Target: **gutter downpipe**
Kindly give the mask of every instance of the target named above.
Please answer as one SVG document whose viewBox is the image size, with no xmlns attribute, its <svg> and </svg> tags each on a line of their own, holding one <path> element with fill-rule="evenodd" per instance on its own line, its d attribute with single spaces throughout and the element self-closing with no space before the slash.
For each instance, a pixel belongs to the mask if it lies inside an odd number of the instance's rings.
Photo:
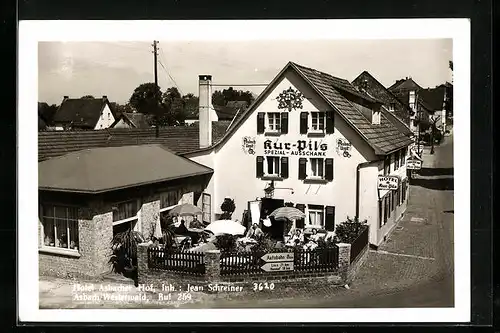
<svg viewBox="0 0 500 333">
<path fill-rule="evenodd" d="M 360 169 L 379 162 L 383 161 L 383 159 L 377 159 L 379 160 L 375 160 L 364 162 L 363 162 L 357 165 L 356 172 L 356 213 L 355 217 L 359 219 L 359 213 L 360 193 Z"/>
</svg>

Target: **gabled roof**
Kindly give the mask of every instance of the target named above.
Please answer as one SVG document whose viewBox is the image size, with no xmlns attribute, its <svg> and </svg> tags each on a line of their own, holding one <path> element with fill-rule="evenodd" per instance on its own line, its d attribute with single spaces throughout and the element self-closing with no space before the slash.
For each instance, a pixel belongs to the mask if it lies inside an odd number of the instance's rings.
<svg viewBox="0 0 500 333">
<path fill-rule="evenodd" d="M 260 103 L 274 87 L 288 69 L 294 70 L 298 74 L 342 117 L 374 150 L 376 155 L 384 155 L 407 146 L 413 142 L 390 122 L 384 114 L 381 114 L 381 121 L 380 125 L 373 125 L 354 104 L 345 97 L 340 91 L 341 90 L 361 98 L 369 102 L 376 103 L 380 102 L 360 92 L 346 80 L 337 78 L 325 73 L 289 62 L 256 99 L 252 104 L 235 122 L 219 142 L 207 148 L 195 150 L 189 153 L 195 153 L 204 151 L 208 151 L 214 148 L 222 146 L 257 107 Z"/>
<path fill-rule="evenodd" d="M 102 98 L 84 98 L 76 99 L 64 98 L 53 118 L 53 122 L 58 123 L 71 124 L 75 127 L 84 128 L 95 128 L 95 127 L 104 108 L 108 103 L 108 99 L 104 97 Z M 111 110 L 115 118 L 116 116 L 113 110 Z"/>
<path fill-rule="evenodd" d="M 419 95 L 425 102 L 430 110 L 434 111 L 443 109 L 443 105 L 445 101 L 445 94 L 446 86 L 442 85 L 436 88 L 432 88 L 424 89 L 419 91 Z"/>
<path fill-rule="evenodd" d="M 108 147 L 127 146 L 145 144 L 163 144 L 169 149 L 178 154 L 184 153 L 195 150 L 199 148 L 199 127 L 197 123 L 190 126 L 181 126 L 159 127 L 159 138 L 156 137 L 156 128 L 150 128 L 144 129 L 134 128 L 126 129 L 112 128 L 99 131 L 50 131 L 38 133 L 38 160 L 40 161 L 59 156 L 84 149 L 100 147 Z M 226 121 L 212 122 L 212 133 L 213 141 L 216 142 L 225 134 L 230 122 Z"/>
<path fill-rule="evenodd" d="M 411 78 L 402 79 L 398 80 L 392 85 L 387 89 L 391 91 L 404 90 L 419 90 L 423 88 L 420 86 L 410 77 Z"/>
<path fill-rule="evenodd" d="M 142 145 L 123 147 L 112 147 L 85 149 L 39 163 L 38 167 L 39 179 L 39 189 L 44 190 L 85 193 L 99 193 L 136 186 L 213 173 L 212 169 L 175 154 L 159 144 Z"/>
<path fill-rule="evenodd" d="M 150 128 L 151 126 L 148 120 L 149 120 L 150 116 L 142 113 L 135 112 L 133 113 L 122 113 L 115 121 L 110 127 L 113 128 L 119 121 L 123 119 L 125 121 L 131 124 L 132 127 L 137 128 Z"/>
</svg>

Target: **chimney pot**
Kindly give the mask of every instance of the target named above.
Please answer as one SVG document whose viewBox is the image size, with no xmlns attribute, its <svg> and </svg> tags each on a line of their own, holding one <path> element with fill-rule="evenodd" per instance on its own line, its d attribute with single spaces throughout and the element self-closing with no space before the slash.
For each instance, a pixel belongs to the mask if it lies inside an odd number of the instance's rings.
<svg viewBox="0 0 500 333">
<path fill-rule="evenodd" d="M 206 80 L 210 81 L 212 80 L 212 76 L 210 75 L 199 75 L 199 80 L 202 81 L 208 81 Z"/>
<path fill-rule="evenodd" d="M 107 99 L 107 95 L 103 95 L 102 97 L 103 99 Z"/>
<path fill-rule="evenodd" d="M 70 97 L 68 96 L 64 96 L 63 99 L 68 99 Z"/>
</svg>

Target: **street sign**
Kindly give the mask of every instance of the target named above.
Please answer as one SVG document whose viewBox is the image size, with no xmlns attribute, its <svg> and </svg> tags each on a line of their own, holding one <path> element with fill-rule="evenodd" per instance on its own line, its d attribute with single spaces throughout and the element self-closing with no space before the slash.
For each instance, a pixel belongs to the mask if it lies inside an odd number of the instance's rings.
<svg viewBox="0 0 500 333">
<path fill-rule="evenodd" d="M 286 252 L 284 253 L 267 253 L 261 257 L 262 260 L 266 262 L 283 262 L 294 261 L 294 253 Z"/>
<path fill-rule="evenodd" d="M 422 161 L 417 159 L 408 159 L 407 162 L 407 166 L 406 166 L 408 170 L 420 170 L 422 167 Z"/>
<path fill-rule="evenodd" d="M 378 189 L 381 190 L 397 190 L 399 187 L 399 178 L 396 176 L 385 176 L 379 175 L 378 178 Z"/>
<path fill-rule="evenodd" d="M 276 271 L 293 271 L 293 267 L 294 262 L 292 261 L 288 261 L 286 262 L 269 262 L 260 267 L 262 268 L 261 269 L 267 272 Z"/>
</svg>

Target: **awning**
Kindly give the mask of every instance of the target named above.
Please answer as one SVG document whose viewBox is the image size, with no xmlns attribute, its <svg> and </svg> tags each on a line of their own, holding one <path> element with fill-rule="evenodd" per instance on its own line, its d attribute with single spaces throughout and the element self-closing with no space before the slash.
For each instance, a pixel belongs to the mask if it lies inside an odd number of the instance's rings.
<svg viewBox="0 0 500 333">
<path fill-rule="evenodd" d="M 159 144 L 148 145 L 126 146 L 86 149 L 43 161 L 38 163 L 39 183 L 39 189 L 44 190 L 83 193 L 99 193 L 126 188 L 203 175 L 214 174 L 212 169 L 183 157 L 177 155 Z"/>
</svg>

